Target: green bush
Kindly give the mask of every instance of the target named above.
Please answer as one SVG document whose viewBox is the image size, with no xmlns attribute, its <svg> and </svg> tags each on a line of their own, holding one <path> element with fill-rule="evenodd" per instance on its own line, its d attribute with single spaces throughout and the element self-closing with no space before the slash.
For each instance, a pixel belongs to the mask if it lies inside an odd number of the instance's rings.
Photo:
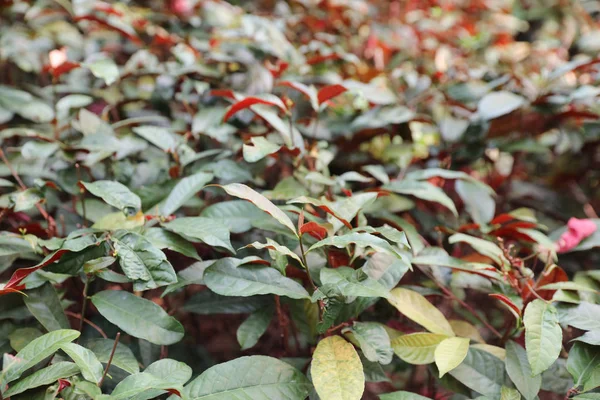
<svg viewBox="0 0 600 400">
<path fill-rule="evenodd" d="M 595 212 L 600 208 L 599 37 L 593 2 L 537 1 L 312 1 L 308 0 L 240 2 L 236 5 L 217 0 L 129 1 L 0 0 L 0 281 L 0 351 L 4 354 L 0 383 L 0 399 L 233 399 L 272 400 L 559 399 L 600 400 L 600 221 Z"/>
</svg>

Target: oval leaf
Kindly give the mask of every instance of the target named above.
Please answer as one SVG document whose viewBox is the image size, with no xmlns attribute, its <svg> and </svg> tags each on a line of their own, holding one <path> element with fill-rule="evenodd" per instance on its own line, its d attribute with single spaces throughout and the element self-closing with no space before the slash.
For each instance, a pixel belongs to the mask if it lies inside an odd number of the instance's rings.
<svg viewBox="0 0 600 400">
<path fill-rule="evenodd" d="M 127 333 L 133 336 L 144 339 L 152 343 L 160 345 L 169 345 L 180 341 L 184 335 L 184 328 L 176 319 L 168 315 L 161 307 L 150 301 L 124 291 L 114 291 L 106 290 L 98 293 L 91 297 L 92 302 L 104 317 Z"/>
<path fill-rule="evenodd" d="M 436 348 L 434 354 L 434 359 L 440 374 L 440 378 L 444 375 L 458 366 L 466 358 L 469 348 L 469 339 L 457 337 L 454 337 L 443 340 Z"/>
<path fill-rule="evenodd" d="M 539 374 L 549 368 L 559 356 L 562 344 L 562 330 L 559 324 L 557 311 L 552 305 L 540 299 L 537 299 L 529 303 L 525 311 L 523 320 L 525 328 L 525 340 L 527 357 L 531 366 L 532 372 L 535 375 Z"/>
<path fill-rule="evenodd" d="M 311 374 L 315 388 L 321 399 L 326 400 L 361 400 L 365 385 L 365 381 L 362 364 L 356 351 L 352 345 L 338 336 L 331 336 L 324 339 L 319 342 L 313 356 L 311 367 Z"/>
<path fill-rule="evenodd" d="M 412 290 L 401 288 L 396 288 L 389 293 L 388 301 L 402 313 L 407 317 L 425 328 L 431 332 L 441 334 L 448 336 L 455 336 L 451 326 L 445 317 L 439 310 L 426 300 L 424 296 Z"/>
</svg>

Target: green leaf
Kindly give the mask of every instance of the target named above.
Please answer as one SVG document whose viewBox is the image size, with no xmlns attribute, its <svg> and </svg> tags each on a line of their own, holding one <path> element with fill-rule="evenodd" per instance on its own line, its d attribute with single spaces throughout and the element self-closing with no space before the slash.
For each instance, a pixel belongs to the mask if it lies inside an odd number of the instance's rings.
<svg viewBox="0 0 600 400">
<path fill-rule="evenodd" d="M 74 343 L 68 343 L 61 346 L 61 350 L 65 352 L 78 366 L 84 378 L 89 381 L 98 384 L 102 377 L 104 368 L 96 356 L 92 351 Z"/>
<path fill-rule="evenodd" d="M 1 376 L 0 374 L 0 388 L 6 384 L 18 378 L 27 370 L 53 354 L 64 344 L 74 340 L 81 334 L 77 331 L 68 329 L 64 329 L 51 332 L 33 340 L 30 343 L 17 353 L 14 359 L 15 361 L 8 366 L 5 365 Z"/>
<path fill-rule="evenodd" d="M 131 374 L 138 373 L 139 371 L 139 366 L 138 362 L 130 348 L 119 342 L 117 345 L 115 352 L 112 359 L 111 366 L 115 366 Z M 101 363 L 107 364 L 114 345 L 114 339 L 92 339 L 85 342 L 86 347 L 93 352 Z"/>
<path fill-rule="evenodd" d="M 198 260 L 200 259 L 194 246 L 189 241 L 174 233 L 161 228 L 149 228 L 144 233 L 144 237 L 154 246 L 160 249 L 168 249 L 182 254 L 188 257 Z"/>
<path fill-rule="evenodd" d="M 454 333 L 448 321 L 440 311 L 430 303 L 420 294 L 412 290 L 401 288 L 396 288 L 390 292 L 388 299 L 389 302 L 408 318 L 424 327 L 431 332 L 441 334 L 448 336 L 454 336 Z"/>
<path fill-rule="evenodd" d="M 479 253 L 490 258 L 500 266 L 505 267 L 510 265 L 509 261 L 505 258 L 503 250 L 499 246 L 492 242 L 472 236 L 460 233 L 456 233 L 449 237 L 448 240 L 451 245 L 459 242 L 463 242 L 468 244 Z"/>
<path fill-rule="evenodd" d="M 69 377 L 79 373 L 79 368 L 76 364 L 69 362 L 59 362 L 42 369 L 41 369 L 11 385 L 2 395 L 6 398 L 11 397 L 30 389 L 51 384 L 60 379 Z"/>
<path fill-rule="evenodd" d="M 562 344 L 562 331 L 559 324 L 557 311 L 553 306 L 540 299 L 536 299 L 527 305 L 525 311 L 523 320 L 525 328 L 525 340 L 527 355 L 533 374 L 537 375 L 549 368 L 559 356 Z"/>
<path fill-rule="evenodd" d="M 222 296 L 215 293 L 210 290 L 204 290 L 194 295 L 185 305 L 183 309 L 189 312 L 202 315 L 221 314 L 241 314 L 250 313 L 262 308 L 269 304 L 273 300 L 268 296 L 239 297 L 235 296 Z"/>
<path fill-rule="evenodd" d="M 312 385 L 302 373 L 287 363 L 274 358 L 263 356 L 251 356 L 238 358 L 212 367 L 205 371 L 197 378 L 185 386 L 185 394 L 192 400 L 236 400 L 241 399 L 264 400 L 304 400 L 307 396 Z"/>
<path fill-rule="evenodd" d="M 281 147 L 280 145 L 273 143 L 264 137 L 258 136 L 250 138 L 251 145 L 245 144 L 243 146 L 243 157 L 245 161 L 252 163 L 259 161 L 265 157 L 270 154 L 276 153 Z"/>
<path fill-rule="evenodd" d="M 251 202 L 259 208 L 267 213 L 293 232 L 297 236 L 296 230 L 294 225 L 290 218 L 279 208 L 262 195 L 245 185 L 237 183 L 233 183 L 227 185 L 221 186 L 228 194 Z"/>
<path fill-rule="evenodd" d="M 267 307 L 256 311 L 251 314 L 239 327 L 236 334 L 238 342 L 241 346 L 241 350 L 245 350 L 254 347 L 260 338 L 266 331 L 273 317 L 273 307 Z"/>
<path fill-rule="evenodd" d="M 90 183 L 81 182 L 84 187 L 92 194 L 103 199 L 108 204 L 123 211 L 128 215 L 133 215 L 141 210 L 141 201 L 139 197 L 128 189 L 126 186 L 118 182 L 105 180 L 101 180 Z"/>
<path fill-rule="evenodd" d="M 144 339 L 152 343 L 160 345 L 169 345 L 180 341 L 184 335 L 184 328 L 176 319 L 168 315 L 161 307 L 150 301 L 124 291 L 114 291 L 107 290 L 98 293 L 91 297 L 92 302 L 96 307 L 101 315 L 127 333 L 133 336 Z"/>
<path fill-rule="evenodd" d="M 379 400 L 431 400 L 430 398 L 413 393 L 404 391 L 399 391 L 391 393 L 383 394 L 379 395 Z"/>
<path fill-rule="evenodd" d="M 390 290 L 395 287 L 410 268 L 410 264 L 409 262 L 383 252 L 377 252 L 368 258 L 366 262 L 361 269 L 368 277 L 378 282 L 388 290 Z"/>
<path fill-rule="evenodd" d="M 458 180 L 455 184 L 455 190 L 465 205 L 466 210 L 469 214 L 474 222 L 481 225 L 489 223 L 495 215 L 496 203 L 489 191 L 477 184 L 466 180 Z"/>
<path fill-rule="evenodd" d="M 212 219 L 217 220 L 227 227 L 233 233 L 242 233 L 251 229 L 255 222 L 263 220 L 270 217 L 268 215 L 249 202 L 244 200 L 234 200 L 230 201 L 226 201 L 213 204 L 201 211 L 200 216 Z"/>
<path fill-rule="evenodd" d="M 320 398 L 324 400 L 360 400 L 364 391 L 365 381 L 362 364 L 356 351 L 352 345 L 338 336 L 330 336 L 320 341 L 317 346 L 313 355 L 311 367 L 311 374 L 315 388 Z"/>
<path fill-rule="evenodd" d="M 499 91 L 497 92 L 492 92 L 485 95 L 480 101 L 478 105 L 478 113 L 482 119 L 489 120 L 508 114 L 524 105 L 525 99 L 522 97 L 507 91 Z"/>
<path fill-rule="evenodd" d="M 470 348 L 466 358 L 460 365 L 448 373 L 469 388 L 481 394 L 489 397 L 493 399 L 499 399 L 504 380 L 504 371 L 505 367 L 503 362 L 492 354 L 482 350 L 474 348 Z"/>
<path fill-rule="evenodd" d="M 161 203 L 160 212 L 163 215 L 171 215 L 181 207 L 208 183 L 214 178 L 213 174 L 202 172 L 198 172 L 198 173 L 184 178 L 177 183 L 177 184 L 172 190 L 167 198 Z"/>
<path fill-rule="evenodd" d="M 581 336 L 575 339 L 574 340 L 578 341 L 592 345 L 600 346 L 600 331 L 589 331 L 587 332 L 586 332 Z"/>
<path fill-rule="evenodd" d="M 520 400 L 521 396 L 518 390 L 504 386 L 503 386 L 501 390 L 501 400 Z"/>
<path fill-rule="evenodd" d="M 109 398 L 111 400 L 120 400 L 129 399 L 146 391 L 154 389 L 158 390 L 161 392 L 165 390 L 174 390 L 180 393 L 183 391 L 183 387 L 179 384 L 175 384 L 160 379 L 149 373 L 143 372 L 128 376 L 119 383 L 112 392 Z"/>
<path fill-rule="evenodd" d="M 360 348 L 368 360 L 386 365 L 392 361 L 393 351 L 388 333 L 381 324 L 372 322 L 354 322 L 352 327 L 342 332 L 352 337 L 349 339 L 353 342 L 358 342 Z"/>
<path fill-rule="evenodd" d="M 218 220 L 201 217 L 186 217 L 177 219 L 162 225 L 167 229 L 184 237 L 203 242 L 211 246 L 216 246 L 225 248 L 234 253 L 235 252 L 230 242 L 230 233 L 228 229 L 223 223 Z"/>
<path fill-rule="evenodd" d="M 13 207 L 15 212 L 27 211 L 43 200 L 42 193 L 37 189 L 33 188 L 29 188 L 29 189 L 18 191 L 10 195 L 10 202 Z"/>
<path fill-rule="evenodd" d="M 452 337 L 443 340 L 436 348 L 434 354 L 434 360 L 440 374 L 440 378 L 444 375 L 458 366 L 465 358 L 469 350 L 469 338 Z"/>
<path fill-rule="evenodd" d="M 286 257 L 290 257 L 297 261 L 301 266 L 306 267 L 299 256 L 288 248 L 279 244 L 275 241 L 269 238 L 266 238 L 267 243 L 263 244 L 258 242 L 254 242 L 244 247 L 247 248 L 249 247 L 257 249 L 267 249 L 273 252 L 277 255 L 282 255 Z"/>
<path fill-rule="evenodd" d="M 575 400 L 600 400 L 600 393 L 583 393 L 572 398 Z"/>
<path fill-rule="evenodd" d="M 155 382 L 162 382 L 161 387 L 170 386 L 176 386 L 183 385 L 192 377 L 192 369 L 184 363 L 171 359 L 162 359 L 153 363 L 146 368 L 143 373 L 146 374 L 150 374 L 155 377 Z M 165 391 L 159 388 L 155 388 L 149 387 L 133 397 L 132 400 L 146 400 L 156 398 L 165 393 Z"/>
<path fill-rule="evenodd" d="M 440 266 L 485 276 L 491 279 L 500 280 L 501 277 L 496 270 L 496 268 L 488 264 L 466 262 L 460 259 L 449 256 L 446 251 L 441 248 L 433 247 L 429 247 L 411 259 L 411 263 L 417 265 L 425 265 L 437 267 Z"/>
<path fill-rule="evenodd" d="M 204 282 L 210 289 L 216 293 L 227 296 L 240 296 L 245 297 L 260 294 L 273 294 L 290 297 L 295 299 L 310 298 L 309 294 L 303 286 L 291 279 L 283 276 L 275 269 L 271 267 L 262 265 L 252 266 L 243 266 L 235 267 L 229 264 L 215 263 L 206 269 L 204 273 Z"/>
<path fill-rule="evenodd" d="M 564 320 L 561 314 L 561 322 L 569 325 L 575 328 L 583 330 L 600 330 L 600 319 L 596 316 L 600 315 L 600 305 L 594 304 L 587 302 L 581 302 L 578 306 L 572 307 L 570 306 L 565 309 L 564 314 Z"/>
<path fill-rule="evenodd" d="M 116 81 L 119 77 L 119 71 L 117 66 L 113 60 L 108 58 L 103 58 L 95 61 L 89 62 L 84 65 L 90 69 L 90 70 L 95 77 L 105 80 L 106 85 L 110 85 Z"/>
<path fill-rule="evenodd" d="M 400 181 L 396 180 L 391 182 L 388 184 L 383 186 L 383 188 L 399 194 L 411 195 L 423 200 L 435 202 L 440 204 L 449 209 L 455 216 L 459 215 L 452 200 L 445 193 L 442 189 L 427 182 L 423 181 L 404 180 Z"/>
<path fill-rule="evenodd" d="M 387 241 L 369 233 L 361 233 L 354 232 L 343 235 L 331 237 L 321 240 L 310 247 L 306 252 L 309 252 L 321 247 L 328 246 L 333 246 L 339 248 L 345 248 L 351 244 L 354 244 L 360 247 L 370 247 L 376 250 L 388 253 L 402 259 L 402 254 Z"/>
<path fill-rule="evenodd" d="M 391 342 L 392 347 L 396 355 L 404 361 L 411 364 L 420 365 L 429 364 L 435 361 L 435 350 L 441 342 L 449 337 L 446 335 L 430 333 L 414 333 L 396 337 Z"/>
<path fill-rule="evenodd" d="M 54 288 L 49 282 L 37 288 L 26 291 L 27 296 L 24 299 L 25 304 L 31 313 L 48 331 L 52 331 L 62 329 L 68 329 L 70 326 L 69 322 L 65 315 L 57 294 Z"/>
<path fill-rule="evenodd" d="M 41 331 L 35 328 L 27 328 L 20 328 L 16 329 L 9 334 L 8 337 L 11 346 L 16 352 L 20 351 L 32 341 L 37 338 L 42 336 L 43 334 Z"/>
<path fill-rule="evenodd" d="M 166 128 L 147 125 L 132 128 L 133 132 L 145 139 L 150 143 L 168 153 L 174 153 L 179 142 L 178 138 Z"/>
<path fill-rule="evenodd" d="M 526 400 L 534 400 L 536 397 L 541 387 L 542 379 L 541 375 L 533 375 L 527 356 L 525 349 L 513 341 L 509 341 L 506 345 L 506 370 L 510 378 Z"/>
<path fill-rule="evenodd" d="M 113 238 L 114 246 L 120 266 L 123 271 L 128 278 L 134 281 L 134 290 L 137 291 L 152 289 L 177 282 L 176 274 L 172 266 L 162 251 L 155 247 L 145 238 L 139 234 L 131 232 L 117 238 Z"/>
<path fill-rule="evenodd" d="M 567 363 L 567 369 L 573 378 L 574 380 L 574 386 L 577 388 L 583 388 L 583 391 L 588 391 L 600 386 L 600 349 L 599 347 L 577 342 L 573 346 L 570 350 Z"/>
<path fill-rule="evenodd" d="M 384 286 L 377 281 L 368 277 L 365 272 L 361 270 L 357 270 L 347 267 L 340 267 L 336 268 L 321 268 L 320 277 L 322 284 L 318 292 L 314 292 L 317 296 L 319 292 L 328 293 L 331 289 L 337 294 L 350 297 L 387 297 L 390 293 Z"/>
</svg>

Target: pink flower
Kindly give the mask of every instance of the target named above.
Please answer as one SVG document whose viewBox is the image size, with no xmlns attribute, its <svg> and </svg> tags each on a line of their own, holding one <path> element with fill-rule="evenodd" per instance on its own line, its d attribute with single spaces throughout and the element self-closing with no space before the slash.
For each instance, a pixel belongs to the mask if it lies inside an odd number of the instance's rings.
<svg viewBox="0 0 600 400">
<path fill-rule="evenodd" d="M 562 234 L 555 244 L 557 253 L 563 253 L 573 249 L 584 239 L 590 236 L 596 231 L 597 227 L 595 223 L 588 219 L 583 219 L 571 218 L 567 223 L 568 230 Z"/>
<path fill-rule="evenodd" d="M 171 9 L 172 9 L 174 13 L 181 15 L 186 15 L 191 13 L 193 9 L 193 5 L 191 1 L 189 0 L 173 0 L 171 4 Z"/>
</svg>

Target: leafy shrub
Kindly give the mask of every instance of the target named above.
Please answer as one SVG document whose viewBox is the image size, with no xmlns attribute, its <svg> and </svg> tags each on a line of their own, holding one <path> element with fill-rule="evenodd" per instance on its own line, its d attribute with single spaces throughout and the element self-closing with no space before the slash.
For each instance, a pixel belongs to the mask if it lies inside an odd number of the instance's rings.
<svg viewBox="0 0 600 400">
<path fill-rule="evenodd" d="M 589 2 L 566 6 L 564 2 L 417 2 L 256 1 L 236 6 L 218 0 L 161 2 L 39 1 L 3 1 L 0 13 L 0 173 L 0 272 L 4 277 L 0 292 L 1 398 L 22 399 L 323 399 L 503 399 L 600 398 L 600 260 L 599 157 L 597 28 Z"/>
</svg>

